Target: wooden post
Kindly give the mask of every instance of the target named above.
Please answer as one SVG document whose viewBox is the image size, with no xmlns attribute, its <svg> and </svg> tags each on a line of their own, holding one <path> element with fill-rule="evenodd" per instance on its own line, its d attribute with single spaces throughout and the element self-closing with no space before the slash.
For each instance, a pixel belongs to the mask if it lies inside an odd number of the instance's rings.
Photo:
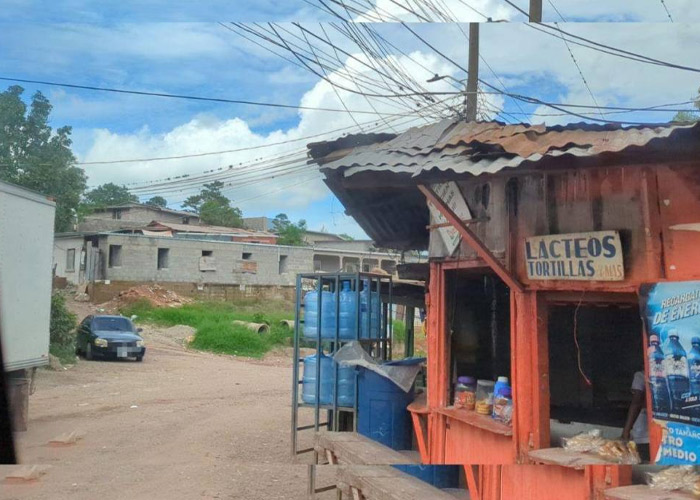
<svg viewBox="0 0 700 500">
<path fill-rule="evenodd" d="M 411 306 L 406 306 L 405 311 L 405 334 L 404 357 L 408 358 L 413 356 L 414 352 L 414 338 L 415 334 L 414 330 L 415 316 L 415 308 Z"/>
<path fill-rule="evenodd" d="M 477 117 L 478 91 L 479 55 L 479 23 L 469 23 L 469 57 L 468 64 L 467 87 L 466 105 L 465 116 L 467 121 L 476 121 Z"/>
<path fill-rule="evenodd" d="M 511 370 L 514 407 L 513 428 L 516 459 L 518 463 L 529 463 L 528 451 L 550 446 L 549 426 L 550 412 L 548 349 L 548 321 L 546 305 L 537 292 L 511 293 Z"/>
<path fill-rule="evenodd" d="M 427 373 L 428 386 L 427 391 L 427 399 L 428 409 L 447 407 L 447 400 L 449 377 L 449 347 L 446 340 L 445 272 L 440 263 L 432 262 L 430 266 L 430 275 L 429 294 L 427 302 L 428 313 L 427 330 L 428 350 Z M 428 441 L 430 445 L 430 464 L 444 464 L 445 429 L 445 418 L 439 414 L 431 411 L 428 418 Z"/>
</svg>

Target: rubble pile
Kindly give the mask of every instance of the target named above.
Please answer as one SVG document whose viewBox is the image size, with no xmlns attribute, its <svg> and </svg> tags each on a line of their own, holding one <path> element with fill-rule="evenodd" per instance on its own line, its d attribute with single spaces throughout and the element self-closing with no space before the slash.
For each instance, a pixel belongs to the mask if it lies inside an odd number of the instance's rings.
<svg viewBox="0 0 700 500">
<path fill-rule="evenodd" d="M 184 304 L 192 303 L 193 299 L 180 296 L 175 292 L 156 284 L 145 284 L 130 288 L 121 292 L 113 299 L 106 303 L 99 306 L 107 311 L 118 310 L 127 305 L 144 300 L 156 307 L 178 307 Z"/>
</svg>

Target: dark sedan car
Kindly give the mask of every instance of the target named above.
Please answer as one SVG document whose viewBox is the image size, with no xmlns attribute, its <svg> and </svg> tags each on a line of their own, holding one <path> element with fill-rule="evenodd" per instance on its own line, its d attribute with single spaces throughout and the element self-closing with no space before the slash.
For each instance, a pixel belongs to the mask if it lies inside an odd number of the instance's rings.
<svg viewBox="0 0 700 500">
<path fill-rule="evenodd" d="M 131 320 L 123 316 L 93 315 L 85 318 L 78 327 L 76 347 L 77 353 L 83 355 L 89 360 L 96 358 L 135 358 L 138 362 L 142 361 L 146 351 L 142 337 L 138 334 L 142 330 L 135 328 Z"/>
</svg>

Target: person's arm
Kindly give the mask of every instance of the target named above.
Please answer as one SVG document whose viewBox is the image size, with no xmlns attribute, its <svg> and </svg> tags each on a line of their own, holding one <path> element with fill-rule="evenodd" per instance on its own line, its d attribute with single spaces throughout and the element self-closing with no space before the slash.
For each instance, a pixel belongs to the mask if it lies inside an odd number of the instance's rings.
<svg viewBox="0 0 700 500">
<path fill-rule="evenodd" d="M 628 441 L 630 440 L 630 433 L 633 426 L 642 409 L 644 408 L 646 403 L 644 391 L 632 390 L 632 400 L 628 411 L 626 420 L 622 434 L 622 439 Z"/>
</svg>

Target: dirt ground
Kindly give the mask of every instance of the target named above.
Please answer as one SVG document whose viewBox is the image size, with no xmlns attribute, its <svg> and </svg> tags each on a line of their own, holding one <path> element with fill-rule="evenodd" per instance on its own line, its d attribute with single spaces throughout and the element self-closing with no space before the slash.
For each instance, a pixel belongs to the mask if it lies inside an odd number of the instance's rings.
<svg viewBox="0 0 700 500">
<path fill-rule="evenodd" d="M 263 360 L 254 361 L 187 350 L 181 345 L 188 332 L 186 328 L 161 329 L 147 328 L 144 333 L 147 343 L 147 353 L 142 363 L 130 361 L 81 361 L 65 371 L 39 370 L 34 394 L 30 398 L 29 431 L 16 434 L 21 464 L 42 464 L 44 474 L 36 480 L 21 484 L 0 482 L 0 499 L 181 499 L 204 498 L 239 499 L 306 499 L 307 465 L 292 465 L 290 458 L 291 362 L 288 350 L 276 351 Z M 58 436 L 75 431 L 83 437 L 75 444 L 57 447 L 48 444 Z M 319 485 L 329 484 L 334 474 L 327 468 L 320 471 Z M 88 304 L 74 305 L 81 318 L 90 312 Z M 0 469 L 0 481 L 12 471 L 14 465 Z"/>
</svg>

